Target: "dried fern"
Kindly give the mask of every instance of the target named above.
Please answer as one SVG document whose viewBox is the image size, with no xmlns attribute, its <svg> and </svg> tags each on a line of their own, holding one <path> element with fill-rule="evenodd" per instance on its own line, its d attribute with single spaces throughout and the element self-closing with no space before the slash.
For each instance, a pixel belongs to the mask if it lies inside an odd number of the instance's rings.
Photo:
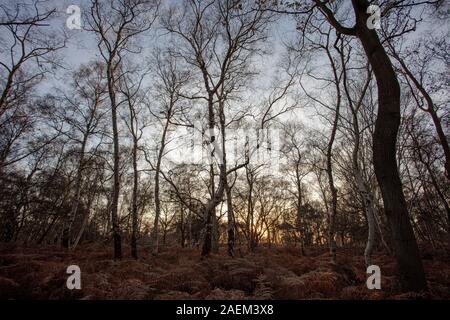
<svg viewBox="0 0 450 320">
<path fill-rule="evenodd" d="M 274 292 L 273 288 L 270 286 L 270 282 L 267 279 L 266 275 L 262 274 L 260 274 L 256 279 L 256 286 L 254 292 L 254 294 L 255 298 L 265 300 L 269 300 L 273 298 Z"/>
</svg>

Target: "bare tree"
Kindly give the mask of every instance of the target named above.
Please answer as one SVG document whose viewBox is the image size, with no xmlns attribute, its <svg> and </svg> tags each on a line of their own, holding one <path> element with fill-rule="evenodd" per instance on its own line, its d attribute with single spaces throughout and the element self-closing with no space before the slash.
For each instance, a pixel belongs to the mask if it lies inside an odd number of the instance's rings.
<svg viewBox="0 0 450 320">
<path fill-rule="evenodd" d="M 37 144 L 25 152 L 20 152 L 16 148 L 20 141 L 36 124 L 35 117 L 31 117 L 39 110 L 33 110 L 32 93 L 37 84 L 58 65 L 57 52 L 65 46 L 66 38 L 56 30 L 49 29 L 48 25 L 56 17 L 56 10 L 46 8 L 43 1 L 36 0 L 29 2 L 19 2 L 14 5 L 0 4 L 0 29 L 2 44 L 0 51 L 0 77 L 2 85 L 0 89 L 0 130 L 2 138 L 0 145 L 0 170 L 7 166 L 18 162 L 37 152 L 57 137 L 50 138 L 42 144 Z"/>
<path fill-rule="evenodd" d="M 132 143 L 131 151 L 132 159 L 133 181 L 131 200 L 131 217 L 132 223 L 131 242 L 131 254 L 133 258 L 138 259 L 137 244 L 137 240 L 139 232 L 139 228 L 138 224 L 139 218 L 138 205 L 139 185 L 138 152 L 140 148 L 139 144 L 144 132 L 144 129 L 148 126 L 148 122 L 144 113 L 145 97 L 143 83 L 145 80 L 148 72 L 144 70 L 140 75 L 136 67 L 126 66 L 127 70 L 120 80 L 120 91 L 128 108 L 128 117 L 125 117 L 125 123 L 131 135 Z"/>
<path fill-rule="evenodd" d="M 353 11 L 355 24 L 350 27 L 344 26 L 340 21 L 336 12 L 342 4 L 337 2 L 330 5 L 330 1 L 315 0 L 301 5 L 299 10 L 293 13 L 307 16 L 306 22 L 310 21 L 317 9 L 320 14 L 338 33 L 359 39 L 376 78 L 378 90 L 378 98 L 379 106 L 374 135 L 373 152 L 373 159 L 376 176 L 382 193 L 385 213 L 388 218 L 391 228 L 395 254 L 400 273 L 400 278 L 403 290 L 414 291 L 426 290 L 427 286 L 423 266 L 421 261 L 415 236 L 411 225 L 396 161 L 396 147 L 397 135 L 400 122 L 400 87 L 397 76 L 387 53 L 375 29 L 369 28 L 367 22 L 370 16 L 367 12 L 369 0 L 352 0 L 351 5 Z M 416 5 L 415 1 L 403 1 L 387 7 L 385 13 L 390 11 L 395 13 L 403 8 Z"/>
<path fill-rule="evenodd" d="M 236 171 L 242 164 L 228 171 L 226 160 L 225 139 L 225 111 L 226 101 L 233 92 L 239 89 L 251 74 L 248 68 L 248 64 L 257 51 L 261 41 L 265 39 L 265 30 L 268 20 L 268 14 L 262 9 L 260 3 L 255 9 L 253 1 L 244 1 L 238 2 L 226 0 L 204 1 L 189 0 L 185 2 L 181 13 L 177 13 L 173 9 L 168 13 L 163 21 L 164 27 L 173 34 L 179 37 L 185 46 L 175 53 L 196 68 L 200 74 L 203 94 L 201 92 L 192 94 L 190 98 L 205 101 L 207 105 L 207 122 L 208 140 L 207 144 L 210 157 L 210 199 L 205 206 L 205 234 L 202 252 L 202 256 L 208 256 L 211 250 L 216 207 L 222 200 L 225 189 L 227 174 Z M 218 116 L 222 138 L 222 144 L 220 148 L 215 133 Z M 215 167 L 214 160 L 219 164 L 219 179 L 218 186 L 215 185 Z M 218 115 L 216 111 L 218 105 Z"/>
<path fill-rule="evenodd" d="M 113 169 L 114 177 L 111 208 L 112 232 L 114 241 L 114 257 L 119 260 L 122 257 L 120 228 L 118 216 L 118 205 L 120 189 L 120 159 L 119 157 L 120 151 L 118 123 L 117 111 L 118 113 L 117 83 L 121 75 L 123 55 L 128 52 L 133 52 L 132 42 L 135 41 L 136 37 L 150 29 L 155 19 L 159 3 L 152 0 L 140 0 L 132 1 L 114 0 L 107 4 L 98 0 L 91 0 L 87 30 L 93 32 L 97 37 L 97 44 L 100 54 L 105 62 L 109 97 L 110 101 L 113 137 L 114 153 L 114 167 Z"/>
<path fill-rule="evenodd" d="M 170 126 L 182 126 L 193 127 L 186 120 L 186 111 L 184 106 L 180 105 L 183 87 L 188 81 L 190 76 L 188 72 L 183 70 L 177 63 L 177 61 L 168 53 L 162 53 L 160 52 L 155 55 L 155 69 L 157 80 L 155 91 L 156 91 L 156 100 L 160 106 L 150 111 L 158 121 L 162 123 L 162 131 L 158 148 L 155 166 L 149 162 L 155 172 L 154 181 L 155 216 L 152 234 L 152 250 L 153 254 L 157 254 L 159 249 L 159 230 L 161 210 L 160 183 L 160 179 L 163 156 L 167 153 L 166 147 L 170 140 L 168 137 Z"/>
<path fill-rule="evenodd" d="M 369 189 L 368 184 L 365 180 L 360 163 L 360 155 L 361 131 L 359 121 L 359 114 L 364 102 L 365 96 L 370 84 L 371 78 L 371 69 L 366 65 L 367 75 L 363 82 L 362 87 L 356 92 L 357 96 L 353 99 L 351 84 L 349 80 L 350 67 L 348 65 L 348 56 L 351 55 L 351 48 L 343 45 L 338 50 L 340 55 L 343 72 L 343 87 L 348 106 L 350 110 L 351 116 L 352 133 L 354 142 L 352 153 L 352 167 L 356 185 L 362 201 L 367 220 L 368 228 L 368 238 L 364 254 L 366 266 L 372 265 L 371 255 L 375 244 L 375 208 L 371 190 Z"/>
<path fill-rule="evenodd" d="M 441 119 L 438 114 L 438 109 L 429 91 L 425 88 L 426 84 L 424 82 L 427 77 L 426 73 L 429 73 L 430 65 L 436 62 L 436 57 L 433 57 L 433 50 L 427 50 L 422 59 L 420 59 L 419 48 L 411 50 L 418 53 L 414 56 L 419 59 L 420 67 L 416 75 L 413 72 L 405 60 L 400 54 L 393 43 L 388 41 L 389 54 L 400 64 L 402 74 L 406 77 L 410 88 L 418 107 L 429 114 L 433 123 L 445 156 L 445 172 L 448 179 L 450 179 L 450 147 L 441 122 Z M 414 87 L 420 92 L 421 97 L 415 93 Z M 425 103 L 421 101 L 425 99 Z"/>
<path fill-rule="evenodd" d="M 104 65 L 100 63 L 93 63 L 87 66 L 82 66 L 78 72 L 74 74 L 73 81 L 73 93 L 65 94 L 62 103 L 62 113 L 60 117 L 62 121 L 66 122 L 70 128 L 67 134 L 79 147 L 79 151 L 75 182 L 75 196 L 72 208 L 67 218 L 63 232 L 62 241 L 62 245 L 67 248 L 70 248 L 72 243 L 71 231 L 78 212 L 80 201 L 84 175 L 84 171 L 86 164 L 89 160 L 86 156 L 88 143 L 92 136 L 98 133 L 99 127 L 104 114 L 101 109 L 101 107 L 105 99 L 106 89 L 106 84 L 104 76 Z"/>
</svg>

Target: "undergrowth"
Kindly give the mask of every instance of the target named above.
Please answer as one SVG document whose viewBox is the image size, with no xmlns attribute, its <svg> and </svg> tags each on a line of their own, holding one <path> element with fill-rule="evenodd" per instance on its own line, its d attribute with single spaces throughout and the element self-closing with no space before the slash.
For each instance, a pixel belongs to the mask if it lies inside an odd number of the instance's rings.
<svg viewBox="0 0 450 320">
<path fill-rule="evenodd" d="M 241 257 L 231 258 L 226 255 L 224 250 L 205 259 L 200 259 L 198 250 L 167 247 L 157 256 L 150 255 L 150 248 L 143 246 L 139 248 L 141 256 L 138 260 L 127 258 L 117 262 L 111 259 L 112 253 L 110 249 L 98 244 L 83 245 L 72 253 L 55 246 L 31 247 L 0 245 L 0 299 L 7 299 L 218 299 L 222 300 L 243 299 L 415 299 L 419 298 L 450 299 L 450 259 L 448 254 L 444 253 L 427 252 L 423 261 L 427 276 L 430 292 L 420 295 L 409 293 L 402 293 L 396 277 L 396 268 L 392 257 L 382 253 L 374 254 L 373 263 L 379 265 L 382 273 L 381 290 L 368 290 L 366 286 L 366 277 L 362 248 L 339 248 L 336 265 L 331 263 L 326 248 L 307 248 L 303 257 L 298 248 L 258 248 L 255 253 Z M 68 290 L 66 286 L 66 267 L 72 264 L 80 265 L 81 271 L 82 290 Z"/>
</svg>

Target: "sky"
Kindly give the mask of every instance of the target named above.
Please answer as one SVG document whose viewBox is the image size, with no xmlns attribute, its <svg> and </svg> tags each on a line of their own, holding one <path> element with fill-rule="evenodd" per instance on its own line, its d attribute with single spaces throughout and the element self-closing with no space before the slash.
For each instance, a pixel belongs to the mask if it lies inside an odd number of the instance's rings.
<svg viewBox="0 0 450 320">
<path fill-rule="evenodd" d="M 71 15 L 66 9 L 74 5 L 83 8 L 89 8 L 89 0 L 47 0 L 46 5 L 57 8 L 58 18 L 52 21 L 50 28 L 54 31 L 59 30 L 66 32 L 69 37 L 67 47 L 61 50 L 60 55 L 63 59 L 63 68 L 58 69 L 55 74 L 50 75 L 39 87 L 41 92 L 52 92 L 55 87 L 63 88 L 68 84 L 72 72 L 76 70 L 81 64 L 85 64 L 95 59 L 100 59 L 95 39 L 92 33 L 85 30 L 67 29 L 66 22 Z M 277 19 L 269 28 L 269 35 L 266 45 L 271 54 L 264 55 L 256 60 L 255 69 L 259 72 L 253 83 L 254 87 L 244 94 L 248 100 L 246 104 L 251 101 L 255 104 L 268 94 L 267 89 L 279 75 L 279 64 L 285 53 L 285 44 L 295 40 L 299 35 L 295 21 L 290 17 L 284 16 Z M 156 47 L 165 45 L 167 40 L 165 33 L 157 24 L 140 43 L 143 48 L 142 53 L 134 58 L 137 61 L 145 66 L 152 51 Z M 294 113 L 281 116 L 279 121 L 290 120 L 296 120 L 306 126 L 326 133 L 329 129 L 312 109 L 302 107 L 297 109 Z M 408 36 L 408 42 L 414 41 L 427 34 L 434 35 L 441 33 L 448 33 L 450 29 L 449 22 L 440 24 L 431 21 L 421 24 L 419 29 Z M 190 153 L 188 149 L 178 149 L 166 158 L 173 161 L 185 159 L 185 155 Z M 11 5 L 16 0 L 0 0 L 1 4 Z M 322 65 L 326 62 L 317 58 L 313 63 L 318 66 Z M 302 83 L 307 89 L 312 88 L 315 84 L 306 82 Z M 167 148 L 175 151 L 177 145 L 173 143 Z M 273 166 L 272 172 L 277 173 L 278 166 Z M 277 165 L 281 164 L 275 160 L 268 160 Z M 154 132 L 158 132 L 159 128 L 149 128 Z M 168 1 L 163 1 L 164 5 L 168 5 Z M 154 140 L 153 134 L 148 140 Z M 329 97 L 322 96 L 322 100 Z M 173 2 L 182 0 L 169 0 Z M 301 90 L 297 85 L 296 90 Z M 169 165 L 167 160 L 164 164 Z M 85 25 L 82 18 L 81 23 Z"/>
<path fill-rule="evenodd" d="M 43 90 L 51 90 L 52 85 L 63 86 L 67 83 L 68 77 L 72 71 L 77 69 L 81 64 L 85 64 L 94 59 L 100 59 L 94 36 L 90 32 L 83 30 L 70 30 L 65 27 L 66 20 L 70 15 L 64 12 L 71 5 L 89 8 L 89 0 L 81 0 L 79 1 L 67 0 L 56 2 L 61 17 L 54 22 L 54 28 L 64 28 L 70 38 L 67 47 L 60 53 L 64 58 L 64 64 L 67 70 L 60 70 L 53 81 L 43 84 Z M 270 51 L 270 54 L 264 55 L 255 60 L 255 69 L 260 70 L 253 83 L 254 87 L 259 88 L 256 95 L 254 90 L 244 93 L 248 100 L 254 100 L 253 104 L 258 103 L 261 97 L 260 93 L 273 84 L 280 77 L 279 64 L 282 59 L 285 52 L 284 43 L 289 41 L 296 36 L 295 23 L 292 19 L 280 19 L 269 27 L 269 36 L 264 46 Z M 152 51 L 155 47 L 164 46 L 167 39 L 165 31 L 156 23 L 154 28 L 142 39 L 147 41 L 140 41 L 139 43 L 143 48 L 143 52 L 134 58 L 135 60 L 145 64 Z M 301 109 L 296 113 L 304 113 Z M 82 18 L 82 25 L 85 25 Z M 304 117 L 299 115 L 299 119 Z"/>
<path fill-rule="evenodd" d="M 65 22 L 71 17 L 71 13 L 67 13 L 68 6 L 79 6 L 82 10 L 89 7 L 89 0 L 47 0 L 44 4 L 57 9 L 58 18 L 52 21 L 50 28 L 54 30 L 61 30 L 67 33 L 68 37 L 67 47 L 61 50 L 60 55 L 63 59 L 63 68 L 58 69 L 55 74 L 49 75 L 48 81 L 43 81 L 39 87 L 42 92 L 51 92 L 55 87 L 63 87 L 68 84 L 71 73 L 76 70 L 79 66 L 95 59 L 100 59 L 95 39 L 92 33 L 82 29 L 68 29 Z M 295 40 L 299 34 L 295 27 L 295 22 L 289 15 L 278 18 L 269 28 L 269 35 L 266 46 L 271 53 L 256 59 L 255 69 L 260 71 L 253 82 L 254 87 L 244 94 L 248 101 L 253 101 L 253 105 L 258 103 L 262 97 L 267 96 L 267 88 L 279 77 L 279 64 L 283 59 L 285 52 L 284 44 Z M 139 43 L 143 48 L 142 53 L 134 59 L 143 65 L 147 64 L 148 58 L 155 47 L 164 46 L 167 39 L 165 32 L 156 23 L 154 28 L 150 31 L 148 37 L 142 38 L 144 40 Z M 287 114 L 279 118 L 283 120 L 290 120 L 294 118 L 309 127 L 324 131 L 329 130 L 312 110 L 307 108 L 299 108 L 292 114 Z M 436 34 L 449 31 L 449 24 L 439 24 L 426 22 L 408 38 L 413 41 L 423 35 L 430 34 Z M 11 5 L 15 0 L 0 0 L 0 3 Z M 307 81 L 302 84 L 307 88 L 312 88 L 314 84 Z M 325 63 L 318 58 L 314 62 L 317 66 Z M 176 2 L 182 0 L 163 1 L 163 7 L 170 2 Z M 82 17 L 81 24 L 85 25 Z M 297 86 L 296 90 L 301 90 Z M 328 97 L 320 97 L 326 99 Z"/>
</svg>

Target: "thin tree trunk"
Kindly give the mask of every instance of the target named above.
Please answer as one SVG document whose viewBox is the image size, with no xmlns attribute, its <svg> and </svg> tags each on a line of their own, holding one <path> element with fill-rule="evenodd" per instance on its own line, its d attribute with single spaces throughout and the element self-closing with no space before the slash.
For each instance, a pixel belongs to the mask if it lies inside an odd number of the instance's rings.
<svg viewBox="0 0 450 320">
<path fill-rule="evenodd" d="M 400 58 L 394 48 L 390 43 L 391 52 L 393 56 L 400 64 L 403 70 L 413 83 L 425 99 L 427 103 L 427 108 L 425 109 L 419 106 L 421 109 L 430 114 L 438 136 L 439 140 L 444 152 L 445 160 L 445 172 L 446 176 L 450 181 L 450 147 L 446 136 L 442 127 L 442 125 L 438 115 L 437 116 L 436 108 L 433 101 L 431 97 L 419 81 L 413 74 L 409 69 L 403 59 Z"/>
<path fill-rule="evenodd" d="M 247 179 L 249 187 L 248 195 L 247 200 L 247 225 L 248 241 L 247 245 L 248 247 L 248 252 L 251 253 L 253 252 L 255 243 L 254 242 L 254 234 L 253 230 L 254 222 L 254 218 L 253 197 L 253 174 L 251 171 L 251 169 L 247 168 Z"/>
<path fill-rule="evenodd" d="M 166 139 L 167 133 L 169 127 L 172 110 L 168 109 L 167 118 L 164 127 L 160 143 L 160 148 L 158 154 L 157 164 L 156 164 L 154 181 L 155 183 L 154 189 L 155 205 L 155 217 L 152 235 L 152 254 L 156 255 L 159 251 L 159 227 L 161 212 L 160 186 L 160 181 L 161 165 L 166 143 Z"/>
<path fill-rule="evenodd" d="M 138 225 L 138 209 L 137 202 L 138 188 L 138 184 L 139 174 L 137 166 L 137 153 L 138 141 L 133 130 L 133 150 L 132 154 L 133 170 L 133 180 L 132 203 L 132 224 L 131 247 L 131 254 L 134 259 L 138 259 L 137 247 Z M 130 125 L 134 126 L 133 121 Z"/>
<path fill-rule="evenodd" d="M 185 217 L 183 207 L 184 206 L 180 205 L 180 229 L 181 237 L 180 241 L 181 243 L 181 247 L 184 248 L 185 246 Z"/>
<path fill-rule="evenodd" d="M 331 211 L 329 211 L 329 221 L 328 240 L 331 259 L 332 263 L 336 263 L 336 226 L 337 204 L 337 190 L 334 183 L 332 163 L 332 157 L 333 145 L 335 140 L 340 114 L 341 98 L 340 85 L 340 81 L 335 64 L 327 45 L 325 48 L 333 73 L 336 90 L 336 103 L 334 119 L 329 141 L 327 146 L 326 159 L 326 169 L 328 178 L 328 182 L 332 198 L 331 201 Z"/>
<path fill-rule="evenodd" d="M 373 202 L 370 191 L 368 190 L 364 181 L 358 163 L 355 167 L 355 159 L 354 162 L 354 173 L 357 186 L 363 202 L 364 209 L 366 214 L 368 226 L 368 236 L 364 254 L 366 266 L 372 265 L 371 255 L 375 244 L 375 210 Z"/>
<path fill-rule="evenodd" d="M 297 194 L 296 212 L 297 210 L 296 215 L 297 229 L 300 234 L 299 238 L 301 255 L 303 256 L 305 255 L 304 246 L 304 229 L 301 209 L 302 207 L 303 196 L 302 195 L 302 190 L 300 174 L 300 161 L 299 159 L 296 163 L 295 171 L 296 175 L 295 177 L 296 179 L 296 184 L 298 195 Z"/>
<path fill-rule="evenodd" d="M 354 106 L 347 81 L 347 73 L 344 54 L 344 48 L 341 49 L 341 60 L 343 67 L 343 79 L 344 89 L 352 115 L 352 121 L 354 140 L 354 144 L 352 154 L 352 164 L 356 185 L 360 194 L 367 220 L 368 228 L 368 236 L 364 254 L 366 266 L 372 265 L 372 261 L 371 257 L 374 245 L 375 245 L 375 209 L 371 193 L 364 178 L 359 162 L 360 134 L 360 130 L 358 116 L 358 112 L 362 104 L 365 95 L 370 83 L 371 73 L 369 69 L 366 81 L 356 104 Z"/>
<path fill-rule="evenodd" d="M 72 227 L 76 218 L 77 213 L 80 201 L 81 194 L 82 174 L 84 167 L 85 148 L 87 142 L 88 134 L 86 133 L 83 138 L 81 148 L 76 180 L 75 185 L 76 190 L 75 191 L 75 198 L 70 214 L 68 218 L 68 223 L 66 223 L 63 233 L 62 243 L 63 247 L 67 248 L 71 248 L 71 233 Z"/>
<path fill-rule="evenodd" d="M 235 220 L 233 208 L 232 199 L 231 189 L 227 180 L 225 187 L 226 196 L 227 200 L 227 252 L 230 257 L 233 257 L 234 254 L 233 249 L 234 251 L 235 231 Z"/>
<path fill-rule="evenodd" d="M 121 259 L 122 257 L 121 236 L 118 215 L 118 204 L 120 188 L 120 180 L 119 140 L 117 120 L 117 107 L 114 84 L 113 74 L 112 57 L 108 64 L 107 68 L 108 88 L 111 106 L 111 111 L 113 135 L 113 156 L 114 160 L 113 169 L 113 188 L 111 210 L 111 214 L 112 232 L 114 244 L 114 259 Z"/>
<path fill-rule="evenodd" d="M 81 227 L 74 242 L 72 249 L 75 250 L 78 245 L 79 241 L 80 241 L 89 220 L 89 214 L 91 209 L 92 201 L 93 203 L 94 194 L 92 194 L 88 199 L 87 211 L 86 212 L 83 218 L 82 226 Z"/>
<path fill-rule="evenodd" d="M 381 242 L 389 255 L 392 255 L 392 251 L 387 242 L 384 235 L 382 228 L 382 221 L 380 221 L 380 217 L 377 215 L 377 211 L 374 211 L 375 215 L 374 216 L 375 223 L 378 231 Z M 373 199 L 373 194 L 372 197 Z"/>
<path fill-rule="evenodd" d="M 438 197 L 443 205 L 446 212 L 447 220 L 447 231 L 450 236 L 450 207 L 445 196 L 442 191 L 439 185 L 431 167 L 428 158 L 428 161 L 425 160 L 421 152 L 421 148 L 418 140 L 414 133 L 410 132 L 411 137 L 415 146 L 418 160 L 424 165 L 427 171 L 430 176 L 432 184 L 438 195 Z M 425 193 L 426 196 L 429 193 Z"/>
</svg>

